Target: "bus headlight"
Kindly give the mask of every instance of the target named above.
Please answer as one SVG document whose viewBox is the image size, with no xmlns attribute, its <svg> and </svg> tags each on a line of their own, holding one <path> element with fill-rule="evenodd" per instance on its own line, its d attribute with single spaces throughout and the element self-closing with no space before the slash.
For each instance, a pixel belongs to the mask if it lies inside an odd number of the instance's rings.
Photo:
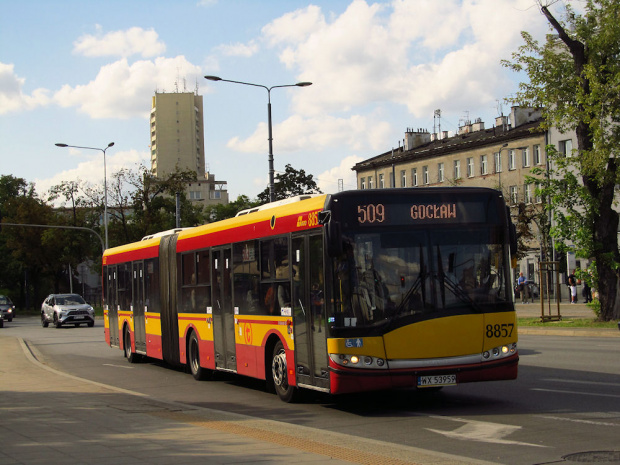
<svg viewBox="0 0 620 465">
<path fill-rule="evenodd" d="M 502 358 L 513 355 L 517 353 L 517 343 L 510 344 L 496 347 L 482 353 L 482 357 L 483 361 L 494 360 Z"/>
<path fill-rule="evenodd" d="M 360 355 L 336 354 L 330 354 L 330 359 L 339 366 L 348 366 L 353 368 L 353 364 L 356 368 L 371 369 L 386 369 L 388 368 L 384 359 L 370 356 Z"/>
</svg>

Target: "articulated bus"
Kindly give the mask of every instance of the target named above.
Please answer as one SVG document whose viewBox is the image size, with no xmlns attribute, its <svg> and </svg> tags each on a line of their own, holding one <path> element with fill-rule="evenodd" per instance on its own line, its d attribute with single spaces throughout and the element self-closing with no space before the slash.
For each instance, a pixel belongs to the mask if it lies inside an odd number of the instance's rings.
<svg viewBox="0 0 620 465">
<path fill-rule="evenodd" d="M 515 233 L 501 192 L 492 189 L 451 187 L 348 191 L 273 203 L 220 222 L 158 234 L 138 242 L 106 250 L 103 258 L 105 342 L 124 351 L 130 363 L 145 356 L 188 369 L 196 379 L 205 379 L 218 370 L 265 380 L 268 387 L 286 401 L 294 401 L 302 388 L 334 394 L 401 388 L 438 388 L 467 382 L 516 379 L 518 362 L 516 317 L 510 275 L 510 255 L 516 247 Z"/>
</svg>

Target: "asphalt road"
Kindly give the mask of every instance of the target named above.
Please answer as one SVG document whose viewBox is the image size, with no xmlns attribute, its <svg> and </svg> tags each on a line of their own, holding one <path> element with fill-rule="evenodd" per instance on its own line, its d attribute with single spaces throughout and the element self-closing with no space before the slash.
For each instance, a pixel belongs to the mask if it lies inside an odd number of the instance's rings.
<svg viewBox="0 0 620 465">
<path fill-rule="evenodd" d="M 106 347 L 100 320 L 94 328 L 42 328 L 36 318 L 17 318 L 0 331 L 0 337 L 7 335 L 23 338 L 34 348 L 39 358 L 50 366 L 76 376 L 146 394 L 153 398 L 179 402 L 301 425 L 315 428 L 504 464 L 583 463 L 620 463 L 620 338 L 567 337 L 522 335 L 518 344 L 521 357 L 519 378 L 515 381 L 467 384 L 433 393 L 423 393 L 412 390 L 356 395 L 339 398 L 311 393 L 301 404 L 284 404 L 274 395 L 266 393 L 261 382 L 227 374 L 218 374 L 213 381 L 197 382 L 188 374 L 153 361 L 129 365 L 120 350 Z"/>
</svg>

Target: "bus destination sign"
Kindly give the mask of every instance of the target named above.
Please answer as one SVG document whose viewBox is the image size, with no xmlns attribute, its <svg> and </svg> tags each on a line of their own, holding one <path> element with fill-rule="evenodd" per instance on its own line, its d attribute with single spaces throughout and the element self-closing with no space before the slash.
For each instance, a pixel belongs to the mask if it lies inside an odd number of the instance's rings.
<svg viewBox="0 0 620 465">
<path fill-rule="evenodd" d="M 400 225 L 409 225 L 433 223 L 474 223 L 487 221 L 487 206 L 480 202 L 472 201 L 426 201 L 428 202 L 396 203 L 367 203 L 355 205 L 357 224 L 361 226 Z"/>
</svg>

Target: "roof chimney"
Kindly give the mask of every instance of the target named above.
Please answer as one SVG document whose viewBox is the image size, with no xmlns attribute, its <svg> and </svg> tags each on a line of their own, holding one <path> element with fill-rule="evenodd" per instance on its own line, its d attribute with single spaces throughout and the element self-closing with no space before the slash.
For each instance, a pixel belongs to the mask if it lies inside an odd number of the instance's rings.
<svg viewBox="0 0 620 465">
<path fill-rule="evenodd" d="M 404 145 L 404 150 L 406 151 L 411 150 L 427 143 L 431 142 L 431 135 L 428 131 L 421 129 L 417 129 L 415 132 L 412 128 L 408 128 L 405 134 Z"/>
</svg>

